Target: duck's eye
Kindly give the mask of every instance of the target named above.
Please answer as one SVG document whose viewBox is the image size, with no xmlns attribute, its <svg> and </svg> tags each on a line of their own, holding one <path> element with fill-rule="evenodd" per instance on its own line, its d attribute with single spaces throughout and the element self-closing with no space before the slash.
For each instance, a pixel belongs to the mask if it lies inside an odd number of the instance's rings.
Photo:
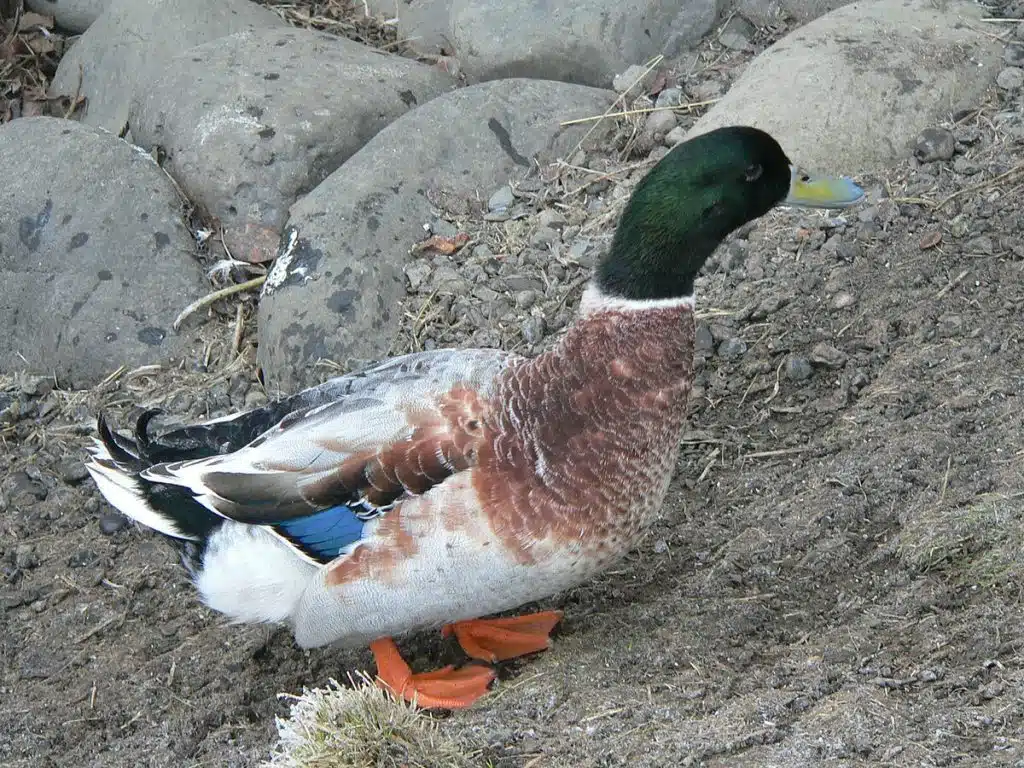
<svg viewBox="0 0 1024 768">
<path fill-rule="evenodd" d="M 744 180 L 748 182 L 753 182 L 760 178 L 763 172 L 763 167 L 759 164 L 754 164 L 746 167 L 744 174 Z"/>
</svg>

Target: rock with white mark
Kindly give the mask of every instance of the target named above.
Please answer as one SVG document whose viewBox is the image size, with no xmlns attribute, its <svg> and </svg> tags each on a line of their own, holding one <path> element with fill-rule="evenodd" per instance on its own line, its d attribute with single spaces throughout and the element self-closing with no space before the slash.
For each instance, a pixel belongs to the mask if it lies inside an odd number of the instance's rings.
<svg viewBox="0 0 1024 768">
<path fill-rule="evenodd" d="M 143 147 L 161 146 L 167 154 L 166 166 L 190 198 L 222 223 L 226 243 L 234 257 L 257 263 L 273 259 L 289 208 L 301 194 L 311 190 L 395 118 L 453 87 L 452 79 L 435 68 L 401 57 L 385 54 L 349 40 L 309 30 L 269 29 L 234 34 L 193 48 L 169 61 L 160 77 L 136 95 L 131 112 L 133 139 Z"/>
<path fill-rule="evenodd" d="M 406 292 L 404 269 L 412 245 L 424 239 L 422 222 L 432 220 L 432 198 L 475 200 L 511 178 L 514 182 L 535 167 L 535 161 L 567 155 L 590 128 L 589 124 L 560 127 L 560 121 L 603 113 L 615 99 L 612 92 L 556 82 L 514 79 L 481 84 L 443 94 L 387 126 L 334 173 L 292 207 L 281 250 L 265 286 L 259 307 L 259 362 L 273 391 L 290 391 L 316 380 L 315 360 L 379 359 L 387 354 L 399 321 L 399 301 Z M 597 130 L 587 141 L 605 141 L 605 134 Z M 558 116 L 552 114 L 551 105 L 558 104 Z"/>
<path fill-rule="evenodd" d="M 209 288 L 192 256 L 194 245 L 182 218 L 179 198 L 171 182 L 149 157 L 113 135 L 71 121 L 42 117 L 18 119 L 0 127 L 0 228 L 0 306 L 0 371 L 27 370 L 57 377 L 62 385 L 90 387 L 122 365 L 133 367 L 177 359 L 188 349 L 189 335 L 172 330 L 175 315 Z"/>
</svg>

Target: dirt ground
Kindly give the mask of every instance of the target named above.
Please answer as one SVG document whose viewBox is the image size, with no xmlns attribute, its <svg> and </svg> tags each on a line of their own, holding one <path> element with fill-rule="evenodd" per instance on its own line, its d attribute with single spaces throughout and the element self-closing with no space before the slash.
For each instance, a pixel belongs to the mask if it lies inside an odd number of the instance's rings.
<svg viewBox="0 0 1024 768">
<path fill-rule="evenodd" d="M 989 101 L 947 123 L 958 139 L 956 158 L 923 166 L 909 157 L 883 179 L 863 179 L 871 200 L 843 217 L 777 211 L 729 240 L 698 282 L 698 370 L 688 435 L 663 515 L 642 546 L 605 577 L 546 603 L 566 613 L 550 652 L 505 665 L 496 692 L 469 711 L 443 718 L 442 730 L 465 744 L 480 766 L 809 766 L 823 764 L 1024 766 L 1024 373 L 1024 227 L 1021 105 L 994 92 Z M 207 322 L 195 357 L 180 370 L 123 372 L 92 392 L 53 391 L 51 382 L 15 374 L 0 381 L 0 764 L 7 766 L 252 766 L 267 758 L 287 705 L 277 698 L 371 666 L 368 651 L 297 650 L 287 629 L 230 626 L 198 604 L 173 552 L 158 537 L 114 517 L 80 466 L 100 406 L 125 426 L 139 405 L 159 404 L 180 420 L 216 415 L 263 399 L 252 362 L 253 321 L 243 325 L 242 356 L 232 356 L 234 306 Z M 603 179 L 567 168 L 521 189 L 522 220 L 486 223 L 471 211 L 438 214 L 478 244 L 429 262 L 488 290 L 412 291 L 398 349 L 487 342 L 530 349 L 546 346 L 568 319 L 594 254 L 529 244 L 544 207 L 564 214 L 563 241 L 590 237 L 598 254 L 629 188 L 651 161 L 634 125 L 626 122 L 608 148 L 571 160 L 591 168 L 641 167 Z M 461 658 L 451 643 L 419 634 L 401 643 L 415 668 Z M 700 75 L 726 84 L 733 75 L 727 55 Z"/>
</svg>

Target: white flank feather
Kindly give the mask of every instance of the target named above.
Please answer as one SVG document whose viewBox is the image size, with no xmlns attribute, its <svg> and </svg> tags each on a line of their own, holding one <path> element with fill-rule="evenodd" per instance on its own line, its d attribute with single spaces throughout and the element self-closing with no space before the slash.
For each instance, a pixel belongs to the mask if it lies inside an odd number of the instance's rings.
<svg viewBox="0 0 1024 768">
<path fill-rule="evenodd" d="M 210 536 L 203 556 L 202 567 L 195 579 L 195 584 L 205 604 L 236 622 L 271 623 L 282 622 L 291 618 L 303 593 L 319 567 L 298 557 L 295 551 L 264 527 L 227 521 Z"/>
</svg>

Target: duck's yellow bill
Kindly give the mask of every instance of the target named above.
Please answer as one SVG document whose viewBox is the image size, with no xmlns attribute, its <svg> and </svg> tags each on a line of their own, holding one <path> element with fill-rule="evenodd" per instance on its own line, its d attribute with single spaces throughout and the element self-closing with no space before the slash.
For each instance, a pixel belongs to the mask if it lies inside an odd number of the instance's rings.
<svg viewBox="0 0 1024 768">
<path fill-rule="evenodd" d="M 782 204 L 794 206 L 822 208 L 844 208 L 855 204 L 864 198 L 864 191 L 848 178 L 812 175 L 794 166 L 791 172 L 791 182 L 789 194 Z"/>
</svg>

